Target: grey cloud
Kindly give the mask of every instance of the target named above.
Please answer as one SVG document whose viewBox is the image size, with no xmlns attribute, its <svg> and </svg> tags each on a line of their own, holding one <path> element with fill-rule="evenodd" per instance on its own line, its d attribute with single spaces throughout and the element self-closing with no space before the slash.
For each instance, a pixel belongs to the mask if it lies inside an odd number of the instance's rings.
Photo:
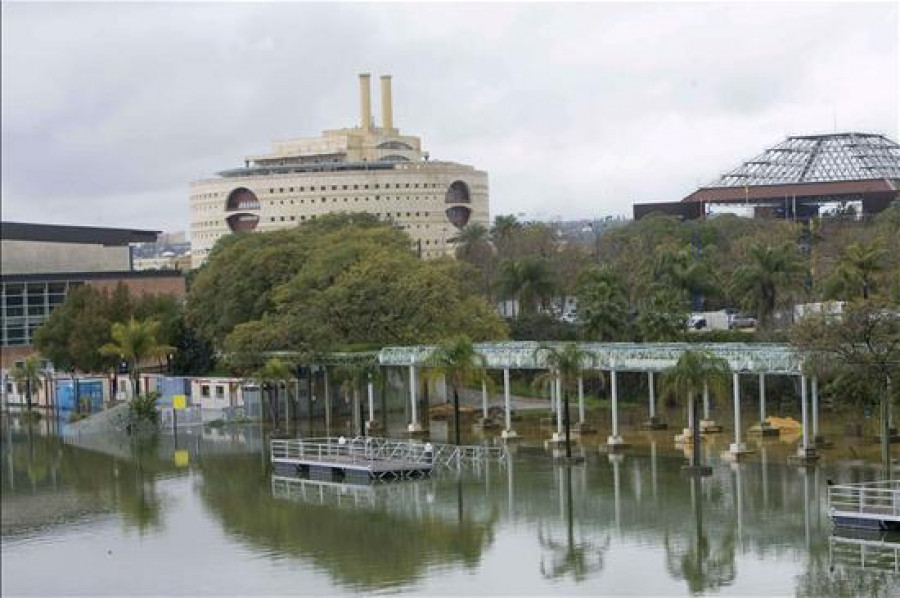
<svg viewBox="0 0 900 598">
<path fill-rule="evenodd" d="M 829 129 L 836 111 L 843 129 L 877 129 L 897 138 L 898 84 L 897 6 L 889 4 L 521 4 L 484 5 L 386 4 L 4 4 L 2 28 L 2 185 L 4 218 L 151 226 L 169 229 L 188 228 L 188 182 L 239 164 L 244 156 L 267 151 L 270 141 L 356 124 L 356 72 L 393 73 L 396 122 L 405 132 L 420 134 L 434 157 L 469 162 L 490 172 L 494 211 L 588 216 L 630 212 L 631 201 L 676 199 L 789 133 Z"/>
</svg>

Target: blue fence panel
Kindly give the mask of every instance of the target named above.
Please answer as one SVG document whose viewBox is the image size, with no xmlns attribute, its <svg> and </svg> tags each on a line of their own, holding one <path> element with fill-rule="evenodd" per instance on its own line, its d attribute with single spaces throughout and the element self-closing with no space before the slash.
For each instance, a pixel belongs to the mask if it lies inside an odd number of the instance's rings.
<svg viewBox="0 0 900 598">
<path fill-rule="evenodd" d="M 97 412 L 103 410 L 103 381 L 96 379 L 77 380 L 77 384 L 71 380 L 58 380 L 56 384 L 56 399 L 61 411 L 76 411 L 78 404 L 78 399 L 86 397 L 90 399 L 90 413 Z"/>
</svg>

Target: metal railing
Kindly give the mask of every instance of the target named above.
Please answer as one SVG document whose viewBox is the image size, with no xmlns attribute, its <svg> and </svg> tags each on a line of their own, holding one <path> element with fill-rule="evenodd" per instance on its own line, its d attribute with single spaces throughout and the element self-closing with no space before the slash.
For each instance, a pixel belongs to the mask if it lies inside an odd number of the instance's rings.
<svg viewBox="0 0 900 598">
<path fill-rule="evenodd" d="M 900 543 L 896 538 L 892 541 L 883 537 L 876 539 L 850 538 L 832 535 L 829 539 L 830 562 L 832 566 L 838 565 L 855 569 L 868 570 L 900 574 Z"/>
<path fill-rule="evenodd" d="M 887 481 L 846 484 L 837 484 L 828 486 L 828 495 L 829 511 L 832 516 L 838 516 L 879 520 L 900 521 L 900 480 L 887 480 Z"/>
<path fill-rule="evenodd" d="M 377 461 L 387 461 L 444 467 L 458 467 L 476 465 L 489 461 L 504 463 L 508 455 L 505 447 L 474 446 L 461 446 L 446 444 L 403 441 L 370 437 L 357 437 L 351 439 L 327 437 L 304 439 L 273 439 L 270 444 L 270 455 L 273 462 L 280 460 L 297 460 L 338 461 L 345 463 L 364 465 Z"/>
</svg>

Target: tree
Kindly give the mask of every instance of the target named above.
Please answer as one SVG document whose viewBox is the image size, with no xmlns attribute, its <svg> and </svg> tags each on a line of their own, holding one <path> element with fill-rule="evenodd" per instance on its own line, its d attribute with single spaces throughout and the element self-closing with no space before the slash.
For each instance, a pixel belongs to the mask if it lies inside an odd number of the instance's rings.
<svg viewBox="0 0 900 598">
<path fill-rule="evenodd" d="M 43 386 L 41 375 L 42 371 L 40 358 L 37 354 L 33 354 L 26 357 L 22 363 L 15 366 L 11 372 L 13 380 L 20 392 L 24 392 L 26 397 L 26 408 L 29 413 L 32 409 L 32 393 L 41 390 Z"/>
<path fill-rule="evenodd" d="M 696 468 L 701 466 L 700 435 L 698 420 L 699 407 L 696 399 L 700 390 L 706 385 L 713 390 L 718 390 L 727 386 L 729 379 L 730 368 L 727 362 L 708 353 L 700 351 L 687 350 L 683 352 L 674 366 L 664 370 L 661 382 L 662 390 L 671 394 L 683 396 L 690 409 L 691 415 L 690 428 L 692 432 L 693 448 L 692 466 Z"/>
<path fill-rule="evenodd" d="M 778 304 L 779 293 L 787 292 L 797 286 L 805 269 L 795 246 L 789 242 L 778 246 L 755 244 L 750 247 L 751 263 L 736 269 L 733 278 L 734 292 L 744 297 L 744 304 L 746 308 L 754 310 L 761 326 L 767 327 Z"/>
<path fill-rule="evenodd" d="M 492 229 L 492 237 L 499 254 L 505 258 L 510 257 L 509 252 L 514 236 L 522 229 L 522 225 L 514 215 L 497 215 L 494 220 L 494 225 Z"/>
<path fill-rule="evenodd" d="M 502 297 L 518 301 L 519 309 L 516 313 L 533 313 L 539 304 L 544 305 L 552 295 L 555 289 L 555 285 L 548 261 L 544 258 L 530 256 L 519 260 L 508 260 L 501 262 L 499 269 L 498 288 Z"/>
<path fill-rule="evenodd" d="M 890 466 L 890 409 L 895 391 L 894 382 L 900 378 L 900 313 L 895 305 L 872 301 L 861 301 L 848 304 L 843 314 L 838 317 L 815 315 L 805 318 L 792 329 L 792 343 L 802 352 L 808 363 L 815 367 L 822 364 L 836 364 L 841 368 L 847 368 L 855 374 L 856 379 L 867 381 L 879 389 L 882 426 L 881 442 L 883 459 L 888 474 Z"/>
<path fill-rule="evenodd" d="M 869 300 L 876 274 L 883 270 L 885 253 L 881 247 L 880 240 L 876 239 L 869 243 L 861 242 L 847 245 L 835 271 L 826 284 L 828 296 L 851 300 L 860 297 L 864 300 Z"/>
<path fill-rule="evenodd" d="M 617 275 L 608 268 L 594 268 L 583 273 L 579 280 L 577 295 L 578 319 L 587 337 L 603 341 L 613 340 L 621 336 L 628 324 L 628 305 L 624 290 Z"/>
<path fill-rule="evenodd" d="M 372 214 L 356 213 L 327 214 L 294 228 L 249 235 L 226 235 L 219 240 L 212 250 L 206 263 L 196 274 L 189 290 L 187 301 L 187 322 L 203 337 L 211 341 L 216 348 L 221 348 L 226 337 L 240 324 L 260 319 L 263 315 L 276 309 L 276 295 L 285 291 L 285 286 L 292 282 L 295 288 L 309 291 L 325 289 L 347 267 L 379 248 L 404 253 L 414 258 L 410 237 L 388 222 L 380 221 Z"/>
<path fill-rule="evenodd" d="M 455 254 L 458 259 L 472 265 L 481 279 L 480 290 L 487 299 L 491 301 L 492 293 L 492 282 L 495 275 L 496 263 L 495 250 L 490 241 L 488 229 L 476 222 L 463 228 L 456 237 L 451 240 L 456 246 Z"/>
<path fill-rule="evenodd" d="M 171 363 L 172 373 L 179 376 L 190 375 L 202 375 L 211 371 L 215 366 L 216 360 L 213 346 L 208 340 L 200 336 L 190 327 L 186 323 L 182 317 L 177 322 L 176 342 L 174 346 L 174 353 Z"/>
<path fill-rule="evenodd" d="M 458 234 L 450 240 L 456 246 L 456 256 L 460 259 L 470 259 L 474 252 L 485 246 L 490 246 L 490 238 L 488 229 L 482 225 L 477 223 L 473 223 L 462 228 Z"/>
<path fill-rule="evenodd" d="M 594 362 L 591 354 L 579 349 L 577 343 L 568 343 L 560 347 L 541 345 L 535 351 L 535 358 L 548 368 L 549 372 L 542 374 L 535 379 L 535 384 L 545 384 L 549 381 L 552 385 L 553 377 L 559 377 L 563 392 L 563 416 L 565 435 L 565 444 L 566 458 L 571 459 L 569 400 L 569 392 L 577 387 L 578 378 L 585 367 L 592 367 Z"/>
<path fill-rule="evenodd" d="M 35 346 L 58 370 L 78 370 L 88 372 L 108 371 L 117 361 L 98 352 L 97 348 L 110 341 L 110 330 L 112 322 L 109 316 L 110 296 L 87 285 L 84 285 L 69 292 L 63 304 L 56 308 L 42 326 L 35 332 Z"/>
<path fill-rule="evenodd" d="M 343 380 L 340 387 L 345 399 L 352 398 L 352 410 L 353 416 L 351 421 L 356 422 L 359 417 L 359 427 L 354 430 L 354 434 L 365 435 L 364 419 L 361 415 L 360 390 L 370 381 L 374 382 L 381 378 L 381 368 L 372 363 L 353 363 L 337 367 L 337 373 Z"/>
<path fill-rule="evenodd" d="M 654 292 L 639 313 L 636 319 L 636 325 L 644 342 L 663 342 L 679 340 L 684 334 L 688 314 L 684 308 L 684 302 L 674 289 L 658 288 Z"/>
<path fill-rule="evenodd" d="M 222 299 L 190 291 L 187 323 L 195 322 L 200 333 L 230 354 L 256 355 L 270 351 L 285 350 L 315 353 L 373 348 L 394 344 L 434 343 L 456 332 L 480 341 L 506 337 L 505 325 L 490 305 L 477 293 L 477 281 L 469 264 L 448 258 L 421 261 L 410 249 L 410 240 L 403 232 L 383 223 L 329 217 L 299 226 L 286 241 L 281 234 L 262 233 L 251 236 L 263 238 L 244 250 L 261 256 L 288 244 L 287 251 L 304 256 L 286 266 L 289 275 L 260 281 L 257 291 L 266 295 L 265 309 L 243 311 L 240 315 L 224 313 L 220 304 L 234 302 L 244 292 L 230 287 L 244 283 L 224 277 L 230 266 L 220 262 L 227 258 L 257 263 L 258 257 L 232 255 L 231 250 L 210 258 L 210 269 Z M 205 278 L 201 271 L 195 286 Z"/>
<path fill-rule="evenodd" d="M 272 418 L 273 424 L 277 424 L 279 411 L 278 406 L 278 395 L 279 389 L 289 381 L 293 379 L 293 367 L 278 357 L 271 357 L 250 377 L 253 381 L 260 385 L 261 390 L 267 393 L 269 407 L 269 411 Z"/>
<path fill-rule="evenodd" d="M 689 244 L 676 250 L 667 249 L 658 254 L 654 270 L 656 279 L 660 282 L 678 290 L 685 305 L 691 305 L 695 293 L 711 293 L 714 289 L 712 282 L 712 272 L 709 266 L 698 254 L 696 249 Z"/>
<path fill-rule="evenodd" d="M 165 356 L 173 350 L 170 346 L 162 344 L 158 341 L 160 323 L 155 320 L 137 320 L 133 317 L 126 323 L 114 323 L 111 328 L 112 341 L 102 346 L 99 351 L 104 355 L 121 358 L 127 363 L 134 387 L 136 395 L 140 394 L 139 381 L 139 373 L 142 363 L 149 358 Z"/>
<path fill-rule="evenodd" d="M 480 385 L 485 375 L 486 360 L 474 347 L 470 338 L 463 336 L 454 336 L 439 344 L 432 352 L 424 364 L 430 369 L 427 375 L 432 378 L 442 378 L 451 386 L 453 397 L 455 433 L 455 441 L 457 445 L 461 445 L 460 438 L 459 394 L 461 389 L 476 385 Z"/>
<path fill-rule="evenodd" d="M 152 295 L 132 296 L 127 286 L 120 282 L 111 293 L 85 285 L 70 291 L 62 305 L 53 310 L 48 319 L 35 333 L 35 346 L 58 370 L 90 372 L 109 371 L 117 365 L 119 357 L 101 354 L 97 348 L 111 342 L 111 327 L 114 322 L 127 323 L 131 317 L 141 320 L 152 319 L 160 322 L 157 340 L 164 344 L 180 344 L 189 343 L 190 339 L 181 339 L 185 335 L 193 335 L 193 331 L 184 325 L 181 301 L 172 295 Z"/>
</svg>

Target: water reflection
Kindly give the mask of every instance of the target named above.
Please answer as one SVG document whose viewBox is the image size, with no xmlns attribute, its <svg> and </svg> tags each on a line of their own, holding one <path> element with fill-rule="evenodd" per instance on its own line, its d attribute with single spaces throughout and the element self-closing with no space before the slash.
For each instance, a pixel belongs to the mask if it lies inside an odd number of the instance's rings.
<svg viewBox="0 0 900 598">
<path fill-rule="evenodd" d="M 301 586 L 317 593 L 413 590 L 420 593 L 521 593 L 590 590 L 599 593 L 709 594 L 728 588 L 734 592 L 812 595 L 890 595 L 899 591 L 900 572 L 885 566 L 891 559 L 900 564 L 900 538 L 833 535 L 824 505 L 825 479 L 856 481 L 872 477 L 870 468 L 851 463 L 813 468 L 790 467 L 771 458 L 770 446 L 761 445 L 758 460 L 730 465 L 716 461 L 717 450 L 709 450 L 714 475 L 703 479 L 683 476 L 684 455 L 654 438 L 623 456 L 586 451 L 587 463 L 572 467 L 557 466 L 541 447 L 521 443 L 507 467 L 492 466 L 460 475 L 444 473 L 418 482 L 370 485 L 343 484 L 331 479 L 304 479 L 273 475 L 268 464 L 264 429 L 252 425 L 137 441 L 127 437 L 83 437 L 76 445 L 58 441 L 46 427 L 12 427 L 6 420 L 2 445 L 4 559 L 16 558 L 16 573 L 4 579 L 4 590 L 56 593 L 52 580 L 40 574 L 49 562 L 61 568 L 72 589 L 90 588 L 91 573 L 71 564 L 53 562 L 52 549 L 64 540 L 78 546 L 97 536 L 102 542 L 126 544 L 150 537 L 162 552 L 188 541 L 192 557 L 172 574 L 197 576 L 212 570 L 203 587 L 218 593 L 281 593 Z M 128 593 L 141 565 L 118 562 L 109 592 Z M 241 573 L 215 568 L 222 562 L 241 563 Z M 147 591 L 169 593 L 151 578 Z M 751 578 L 749 570 L 768 572 L 765 578 Z"/>
<path fill-rule="evenodd" d="M 559 487 L 563 497 L 560 504 L 564 506 L 564 518 L 566 526 L 565 541 L 555 539 L 548 526 L 542 524 L 538 528 L 538 542 L 542 549 L 540 568 L 541 574 L 550 579 L 556 579 L 570 576 L 576 582 L 584 581 L 589 575 L 603 571 L 604 554 L 609 547 L 609 536 L 601 543 L 585 540 L 583 536 L 576 541 L 574 508 L 573 503 L 572 468 L 563 466 L 558 469 Z M 579 471 L 584 474 L 584 468 L 580 466 Z"/>
<path fill-rule="evenodd" d="M 711 540 L 703 525 L 703 502 L 702 498 L 703 478 L 693 475 L 690 480 L 690 499 L 693 516 L 693 534 L 689 537 L 670 537 L 667 533 L 664 541 L 666 556 L 666 565 L 669 572 L 674 578 L 686 581 L 689 591 L 693 594 L 699 594 L 709 590 L 715 590 L 732 583 L 736 577 L 735 554 L 735 530 L 730 528 L 723 530 Z M 739 487 L 736 495 L 740 497 Z"/>
</svg>

